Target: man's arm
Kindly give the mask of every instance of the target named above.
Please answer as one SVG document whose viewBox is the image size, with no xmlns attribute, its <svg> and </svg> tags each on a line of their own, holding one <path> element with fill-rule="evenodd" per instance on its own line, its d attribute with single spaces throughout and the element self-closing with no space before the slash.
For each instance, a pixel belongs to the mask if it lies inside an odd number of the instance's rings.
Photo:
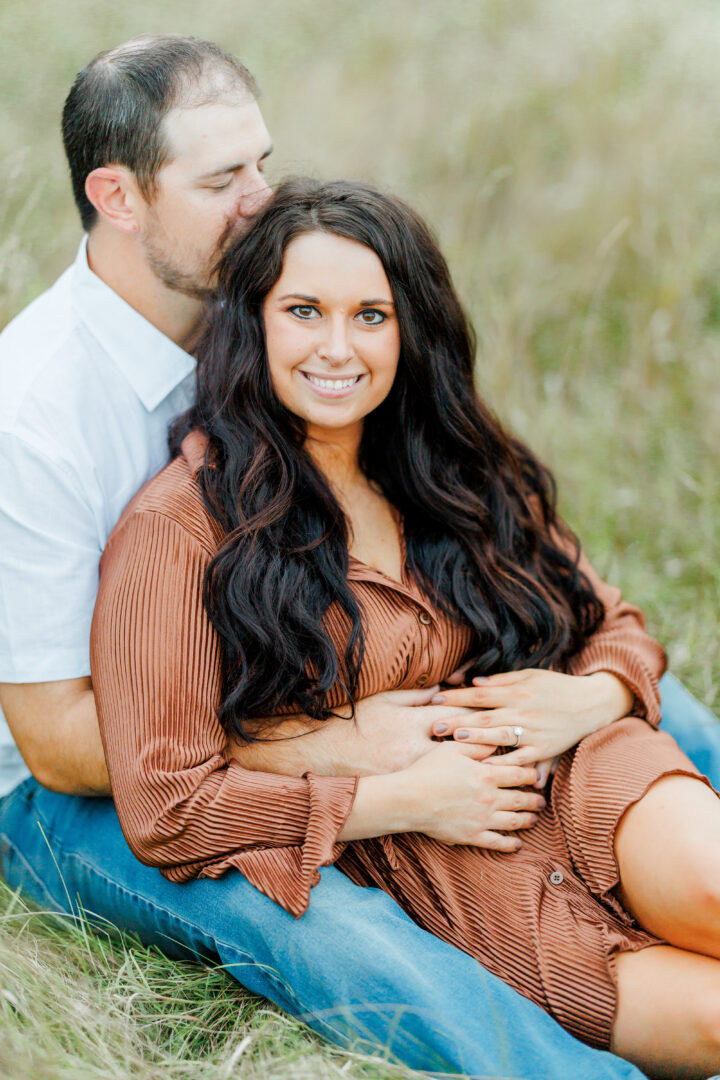
<svg viewBox="0 0 720 1080">
<path fill-rule="evenodd" d="M 89 677 L 80 678 L 38 683 L 0 683 L 0 703 L 15 741 L 30 771 L 39 783 L 55 792 L 80 795 L 107 795 L 111 790 L 99 730 L 94 697 Z"/>
<path fill-rule="evenodd" d="M 0 702 L 18 748 L 32 773 L 44 785 L 60 793 L 107 792 L 108 783 L 89 675 L 89 632 L 97 586 L 101 542 L 97 519 L 81 481 L 60 450 L 49 450 L 49 442 L 28 431 L 21 435 L 0 430 L 0 682 Z"/>
<path fill-rule="evenodd" d="M 433 737 L 433 725 L 443 722 L 450 724 L 472 714 L 472 710 L 455 706 L 431 705 L 430 701 L 439 688 L 385 691 L 359 701 L 354 718 L 337 716 L 325 722 L 318 722 L 302 716 L 279 718 L 271 727 L 266 725 L 256 742 L 229 739 L 228 754 L 249 770 L 299 776 L 309 773 L 330 776 L 375 776 L 404 770 L 438 746 Z M 495 748 L 488 745 L 485 756 L 490 756 Z"/>
</svg>

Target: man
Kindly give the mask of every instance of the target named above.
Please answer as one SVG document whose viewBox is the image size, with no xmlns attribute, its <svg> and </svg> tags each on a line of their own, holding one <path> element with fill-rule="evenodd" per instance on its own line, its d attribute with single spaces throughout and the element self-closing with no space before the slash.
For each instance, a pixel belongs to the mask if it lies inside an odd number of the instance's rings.
<svg viewBox="0 0 720 1080">
<path fill-rule="evenodd" d="M 222 962 L 244 986 L 265 995 L 330 1038 L 374 1049 L 380 1046 L 411 1066 L 433 1071 L 524 1077 L 638 1077 L 632 1065 L 578 1044 L 545 1015 L 462 954 L 418 929 L 383 893 L 355 888 L 335 867 L 326 867 L 306 915 L 296 922 L 235 872 L 178 886 L 136 861 L 127 848 L 109 797 L 108 786 L 89 674 L 88 641 L 100 553 L 110 531 L 133 493 L 166 462 L 166 425 L 192 400 L 193 345 L 212 284 L 216 254 L 269 197 L 261 169 L 271 147 L 251 73 L 211 43 L 173 36 L 138 38 L 96 58 L 80 73 L 64 106 L 63 129 L 74 191 L 87 236 L 71 269 L 7 328 L 0 340 L 0 697 L 8 727 L 0 732 L 0 855 L 4 877 L 46 906 L 67 910 L 70 896 L 89 911 L 177 954 Z M 360 774 L 390 770 L 398 776 L 397 798 L 381 805 L 359 792 L 353 812 L 372 820 L 370 836 L 387 831 L 412 785 L 412 761 L 432 747 L 431 727 L 458 710 L 428 704 L 432 692 L 386 694 L 361 705 L 358 735 L 317 741 L 317 759 L 340 761 Z M 372 735 L 395 733 L 379 763 Z M 407 828 L 429 831 L 419 811 L 405 818 Z M 457 811 L 447 810 L 446 832 L 461 831 Z M 675 686 L 684 709 L 693 701 Z"/>
</svg>

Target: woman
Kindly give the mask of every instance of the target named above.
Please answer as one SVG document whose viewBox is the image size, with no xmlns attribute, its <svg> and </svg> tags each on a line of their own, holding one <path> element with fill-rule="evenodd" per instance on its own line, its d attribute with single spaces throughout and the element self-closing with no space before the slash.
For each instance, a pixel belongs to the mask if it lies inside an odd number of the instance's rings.
<svg viewBox="0 0 720 1080">
<path fill-rule="evenodd" d="M 289 182 L 222 262 L 219 297 L 203 347 L 197 406 L 175 431 L 181 453 L 131 504 L 107 545 L 93 630 L 93 680 L 119 818 L 135 854 L 176 880 L 219 875 L 233 867 L 298 916 L 305 908 L 320 865 L 335 861 L 356 883 L 379 886 L 392 894 L 421 925 L 472 954 L 587 1042 L 611 1048 L 658 1075 L 702 1077 L 720 1067 L 720 888 L 717 881 L 720 811 L 714 794 L 669 737 L 655 731 L 663 651 L 644 634 L 640 615 L 597 579 L 555 513 L 552 480 L 526 447 L 505 434 L 474 392 L 472 339 L 442 258 L 422 223 L 402 203 L 359 184 Z M 491 708 L 524 698 L 526 723 L 488 727 L 481 737 L 496 747 L 532 743 L 534 760 L 561 755 L 547 801 L 525 788 L 538 776 L 529 765 L 477 764 L 481 748 L 444 744 L 411 767 L 424 804 L 396 817 L 393 838 L 378 835 L 372 820 L 395 777 L 279 776 L 261 786 L 239 763 L 245 747 L 259 741 L 268 768 L 282 745 L 266 742 L 345 725 L 358 700 L 385 689 L 437 685 L 470 659 L 483 678 L 477 703 Z M 463 799 L 478 808 L 466 836 L 444 832 L 443 821 Z"/>
</svg>

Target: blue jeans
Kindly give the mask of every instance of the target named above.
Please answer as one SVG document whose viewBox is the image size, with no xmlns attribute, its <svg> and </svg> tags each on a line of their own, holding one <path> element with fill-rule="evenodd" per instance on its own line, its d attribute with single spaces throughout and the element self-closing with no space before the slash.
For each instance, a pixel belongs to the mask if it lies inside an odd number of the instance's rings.
<svg viewBox="0 0 720 1080">
<path fill-rule="evenodd" d="M 384 892 L 356 887 L 334 867 L 325 868 L 306 915 L 296 921 L 232 870 L 220 879 L 174 884 L 138 862 L 125 844 L 111 800 L 55 795 L 28 779 L 0 802 L 0 857 L 4 878 L 45 908 L 97 917 L 160 946 L 169 955 L 221 964 L 245 987 L 268 998 L 334 1042 L 372 1051 L 428 1072 L 530 1080 L 562 1080 L 573 1075 L 588 1080 L 640 1079 L 642 1074 L 627 1062 L 580 1044 L 537 1007 L 484 970 L 475 960 L 419 929 Z M 720 784 L 720 725 L 674 680 L 663 680 L 663 697 L 671 707 L 666 726 L 703 764 L 716 784 Z"/>
</svg>

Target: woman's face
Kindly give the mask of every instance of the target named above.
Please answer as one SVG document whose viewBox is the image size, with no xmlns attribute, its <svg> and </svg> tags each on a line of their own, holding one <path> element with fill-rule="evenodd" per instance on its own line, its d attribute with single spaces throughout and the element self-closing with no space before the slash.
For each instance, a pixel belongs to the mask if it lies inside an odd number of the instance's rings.
<svg viewBox="0 0 720 1080">
<path fill-rule="evenodd" d="M 380 259 L 371 249 L 357 242 L 318 230 L 299 236 L 288 245 L 280 277 L 264 301 L 263 311 L 269 371 L 275 392 L 285 406 L 308 423 L 308 433 L 355 428 L 388 395 L 396 373 L 400 350 L 399 330 L 391 290 Z"/>
</svg>

